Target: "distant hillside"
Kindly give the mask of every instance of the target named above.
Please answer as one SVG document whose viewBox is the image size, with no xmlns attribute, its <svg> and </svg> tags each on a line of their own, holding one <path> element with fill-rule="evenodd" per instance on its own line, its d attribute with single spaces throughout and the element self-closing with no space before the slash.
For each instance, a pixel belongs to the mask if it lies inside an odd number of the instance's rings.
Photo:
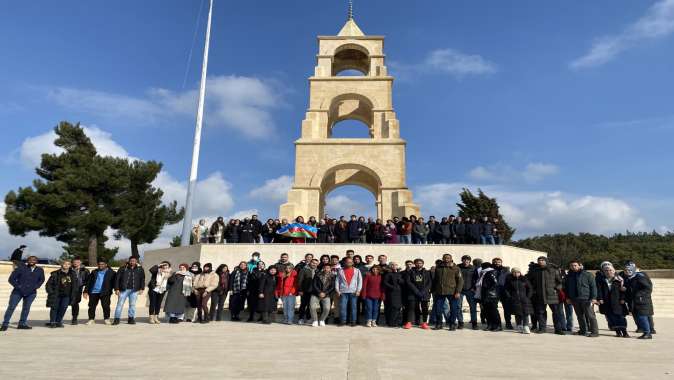
<svg viewBox="0 0 674 380">
<path fill-rule="evenodd" d="M 608 260 L 618 267 L 628 260 L 634 260 L 641 269 L 674 269 L 674 232 L 669 232 L 665 234 L 651 233 L 634 233 L 628 232 L 624 234 L 617 234 L 609 237 L 587 233 L 575 234 L 561 234 L 537 236 L 513 242 L 514 246 L 548 252 L 551 261 L 557 264 L 562 264 L 565 268 L 571 259 L 580 259 L 588 269 L 598 269 L 601 262 Z"/>
</svg>

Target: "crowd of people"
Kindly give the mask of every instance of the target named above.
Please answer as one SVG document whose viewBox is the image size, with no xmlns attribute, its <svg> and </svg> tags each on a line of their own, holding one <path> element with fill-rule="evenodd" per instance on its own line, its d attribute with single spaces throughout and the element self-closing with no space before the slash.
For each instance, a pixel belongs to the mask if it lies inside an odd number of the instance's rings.
<svg viewBox="0 0 674 380">
<path fill-rule="evenodd" d="M 255 214 L 250 218 L 225 220 L 221 216 L 209 226 L 204 218 L 192 229 L 193 241 L 204 244 L 213 243 L 345 243 L 382 244 L 501 244 L 504 240 L 502 231 L 498 228 L 499 222 L 498 218 L 463 218 L 452 215 L 436 220 L 435 216 L 430 216 L 426 222 L 423 217 L 412 216 L 391 219 L 384 222 L 380 219 L 366 218 L 362 216 L 351 215 L 349 221 L 343 215 L 337 219 L 326 216 L 318 221 L 313 215 L 306 222 L 301 215 L 292 222 L 309 225 L 317 229 L 317 238 L 292 238 L 276 233 L 289 224 L 287 219 L 269 219 L 263 224 Z"/>
<path fill-rule="evenodd" d="M 287 254 L 282 254 L 276 263 L 267 266 L 257 252 L 231 270 L 223 263 L 215 269 L 211 263 L 179 263 L 175 269 L 167 260 L 149 268 L 149 280 L 135 256 L 115 272 L 103 259 L 91 273 L 78 258 L 63 261 L 60 268 L 50 273 L 45 286 L 50 317 L 47 327 L 62 328 L 67 308 L 71 307 L 73 325 L 78 324 L 79 304 L 82 297 L 88 301 L 88 325 L 95 324 L 97 308 L 101 305 L 105 325 L 119 325 L 125 303 L 129 303 L 127 323 L 136 324 L 136 300 L 148 288 L 149 324 L 190 322 L 206 323 L 225 320 L 225 302 L 229 296 L 229 320 L 241 321 L 244 314 L 247 322 L 273 323 L 277 312 L 282 313 L 282 323 L 321 327 L 327 324 L 375 327 L 382 323 L 390 327 L 455 330 L 467 328 L 491 331 L 514 330 L 525 334 L 546 332 L 548 309 L 552 312 L 554 333 L 561 335 L 573 331 L 574 312 L 578 323 L 577 336 L 599 337 L 595 306 L 605 317 L 609 327 L 619 337 L 629 338 L 627 316 L 631 314 L 643 339 L 651 339 L 655 331 L 653 322 L 652 281 L 631 262 L 626 262 L 619 274 L 612 263 L 605 261 L 595 275 L 584 269 L 582 263 L 576 260 L 570 262 L 567 270 L 561 269 L 542 256 L 530 264 L 526 272 L 518 268 L 507 268 L 499 257 L 486 261 L 464 255 L 457 265 L 450 254 L 445 254 L 428 268 L 423 259 L 408 260 L 400 267 L 385 255 L 361 257 L 349 249 L 344 257 L 324 255 L 317 259 L 310 253 L 298 264 L 291 263 Z M 43 269 L 37 266 L 37 258 L 31 255 L 25 264 L 18 265 L 8 279 L 13 289 L 0 331 L 7 330 L 12 315 L 19 302 L 23 303 L 18 329 L 31 329 L 27 322 L 31 304 L 45 280 Z M 119 297 L 112 320 L 110 304 L 113 294 Z M 469 324 L 464 325 L 463 302 L 469 309 Z M 379 315 L 383 304 L 383 318 Z"/>
</svg>

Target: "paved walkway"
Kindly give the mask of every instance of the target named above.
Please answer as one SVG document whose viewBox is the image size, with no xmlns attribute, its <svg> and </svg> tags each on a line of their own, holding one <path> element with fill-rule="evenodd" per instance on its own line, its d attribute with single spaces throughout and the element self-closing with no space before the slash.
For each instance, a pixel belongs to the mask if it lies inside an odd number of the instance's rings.
<svg viewBox="0 0 674 380">
<path fill-rule="evenodd" d="M 147 325 L 142 314 L 137 325 L 105 326 L 101 322 L 94 326 L 67 326 L 63 329 L 49 329 L 42 326 L 47 314 L 40 311 L 32 315 L 34 329 L 29 331 L 10 330 L 0 334 L 0 379 L 52 379 L 56 378 L 81 379 L 226 379 L 416 379 L 512 378 L 531 379 L 674 379 L 674 319 L 656 319 L 658 333 L 652 341 L 613 338 L 611 331 L 601 330 L 602 337 L 594 339 L 575 336 L 558 336 L 551 334 L 526 336 L 512 332 L 495 333 L 466 330 L 454 332 L 330 326 L 323 328 L 296 326 L 219 322 L 207 324 Z M 600 316 L 601 327 L 606 328 Z"/>
</svg>

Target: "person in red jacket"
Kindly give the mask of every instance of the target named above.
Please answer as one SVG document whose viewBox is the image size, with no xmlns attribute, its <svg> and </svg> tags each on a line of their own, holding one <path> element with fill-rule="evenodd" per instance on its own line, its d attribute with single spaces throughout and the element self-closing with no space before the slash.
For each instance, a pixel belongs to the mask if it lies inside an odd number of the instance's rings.
<svg viewBox="0 0 674 380">
<path fill-rule="evenodd" d="M 366 314 L 366 327 L 377 327 L 376 321 L 378 320 L 381 302 L 384 300 L 384 293 L 382 289 L 382 282 L 381 269 L 379 265 L 374 265 L 364 279 L 361 293 L 361 297 L 364 298 Z"/>
<path fill-rule="evenodd" d="M 294 316 L 297 292 L 296 287 L 297 277 L 297 273 L 294 269 L 293 264 L 288 264 L 283 271 L 279 271 L 277 275 L 276 296 L 282 299 L 284 319 L 283 322 L 287 324 L 294 324 Z"/>
</svg>

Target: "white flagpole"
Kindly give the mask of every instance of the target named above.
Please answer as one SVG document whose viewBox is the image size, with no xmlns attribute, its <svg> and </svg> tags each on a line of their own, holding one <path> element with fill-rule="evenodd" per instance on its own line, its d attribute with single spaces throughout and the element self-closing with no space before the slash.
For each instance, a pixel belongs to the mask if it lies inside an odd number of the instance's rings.
<svg viewBox="0 0 674 380">
<path fill-rule="evenodd" d="M 213 0 L 210 1 L 204 52 L 197 113 L 195 134 L 194 139 L 192 161 L 186 199 L 185 210 L 181 239 L 181 246 L 189 246 L 192 226 L 192 209 L 194 193 L 197 180 L 202 125 L 207 74 L 208 58 L 210 39 L 211 25 L 213 6 Z"/>
</svg>

